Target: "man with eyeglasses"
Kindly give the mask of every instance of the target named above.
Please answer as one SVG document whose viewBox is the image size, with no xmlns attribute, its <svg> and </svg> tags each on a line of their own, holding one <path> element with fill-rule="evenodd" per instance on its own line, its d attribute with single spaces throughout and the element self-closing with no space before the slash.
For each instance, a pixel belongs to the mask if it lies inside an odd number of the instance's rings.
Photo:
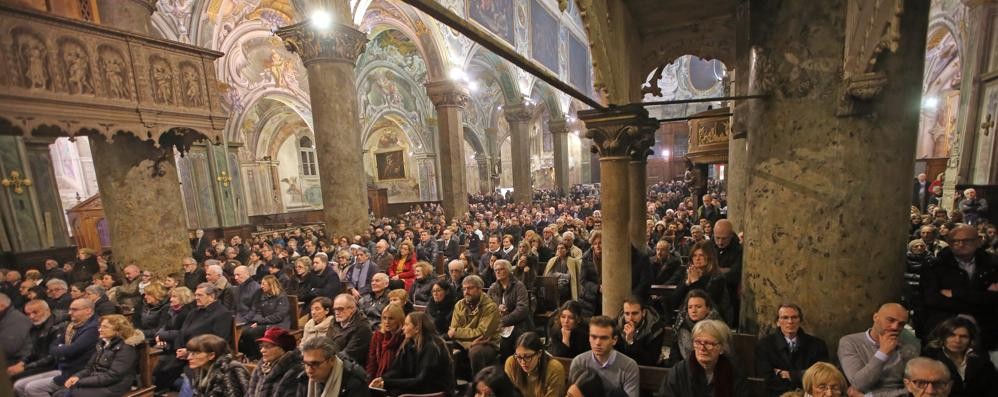
<svg viewBox="0 0 998 397">
<path fill-rule="evenodd" d="M 981 328 L 982 346 L 986 351 L 998 350 L 998 316 L 995 315 L 994 302 L 998 302 L 998 268 L 993 257 L 983 249 L 976 228 L 966 225 L 959 225 L 949 232 L 950 246 L 942 250 L 933 265 L 923 270 L 920 282 L 923 301 L 922 319 L 918 322 L 920 331 L 925 334 L 946 319 L 962 314 L 972 316 Z"/>
<path fill-rule="evenodd" d="M 585 372 L 591 372 L 599 376 L 603 383 L 608 395 L 616 395 L 611 390 L 623 391 L 628 397 L 638 397 L 640 390 L 639 368 L 637 362 L 627 356 L 616 351 L 614 347 L 618 339 L 613 318 L 599 315 L 591 318 L 589 322 L 589 341 L 591 350 L 578 355 L 571 362 L 568 379 L 576 380 Z"/>
<path fill-rule="evenodd" d="M 366 364 L 372 333 L 371 326 L 364 314 L 357 310 L 357 300 L 350 294 L 345 293 L 337 296 L 333 304 L 334 320 L 329 327 L 327 336 L 337 351 L 343 352 L 348 357 L 362 366 Z"/>
<path fill-rule="evenodd" d="M 186 347 L 189 340 L 196 336 L 204 334 L 212 334 L 227 340 L 232 339 L 233 315 L 218 299 L 221 292 L 216 285 L 209 282 L 199 284 L 194 293 L 194 301 L 196 306 L 185 319 L 173 340 L 162 340 L 166 343 L 161 346 L 164 351 L 154 372 L 156 386 L 160 388 L 166 388 L 175 387 L 174 383 L 183 372 L 188 354 Z"/>
<path fill-rule="evenodd" d="M 47 302 L 53 312 L 58 315 L 63 315 L 67 314 L 69 308 L 73 298 L 68 294 L 68 286 L 66 282 L 60 279 L 53 279 L 47 281 L 45 284 L 46 288 Z"/>
<path fill-rule="evenodd" d="M 788 391 L 803 388 L 802 380 L 804 372 L 815 363 L 821 361 L 830 362 L 826 342 L 803 331 L 801 324 L 804 320 L 802 310 L 798 305 L 791 303 L 779 305 L 776 321 L 778 331 L 764 337 L 756 344 L 755 356 L 756 360 L 756 376 L 765 379 L 768 396 L 778 396 Z"/>
<path fill-rule="evenodd" d="M 462 285 L 464 298 L 456 302 L 447 336 L 466 350 L 471 369 L 473 375 L 481 369 L 496 363 L 500 341 L 500 316 L 497 305 L 492 298 L 483 292 L 484 284 L 483 280 L 477 275 L 469 275 L 462 280 Z"/>
<path fill-rule="evenodd" d="M 69 377 L 84 369 L 91 357 L 95 352 L 98 339 L 98 319 L 94 314 L 94 307 L 92 302 L 84 298 L 73 300 L 68 308 L 70 321 L 68 325 L 58 333 L 48 353 L 55 359 L 55 370 L 45 372 L 18 380 L 14 385 L 15 395 L 22 397 L 49 397 L 54 393 L 59 390 Z"/>
<path fill-rule="evenodd" d="M 348 360 L 342 360 L 336 355 L 339 351 L 326 337 L 316 336 L 305 340 L 300 347 L 305 376 L 299 376 L 295 396 L 300 397 L 369 397 L 370 393 L 366 379 L 366 372 L 362 367 Z"/>
<path fill-rule="evenodd" d="M 898 303 L 885 303 L 873 316 L 873 326 L 866 331 L 844 336 L 839 340 L 838 357 L 844 374 L 851 385 L 848 391 L 848 396 L 875 396 L 880 397 L 901 396 L 906 394 L 903 382 L 903 374 L 906 363 L 920 354 L 920 343 L 913 333 L 905 329 L 908 319 L 908 310 Z"/>
<path fill-rule="evenodd" d="M 939 361 L 924 357 L 920 357 L 911 360 L 906 364 L 904 378 L 905 387 L 910 394 L 909 395 L 915 397 L 946 397 L 950 395 L 951 388 L 952 384 L 951 379 L 951 375 L 946 365 Z"/>
<path fill-rule="evenodd" d="M 371 291 L 371 282 L 374 274 L 378 272 L 370 258 L 370 251 L 366 248 L 362 247 L 357 249 L 356 259 L 356 263 L 347 270 L 345 282 L 347 285 L 347 290 L 353 295 L 355 299 L 360 299 L 361 296 Z"/>
</svg>

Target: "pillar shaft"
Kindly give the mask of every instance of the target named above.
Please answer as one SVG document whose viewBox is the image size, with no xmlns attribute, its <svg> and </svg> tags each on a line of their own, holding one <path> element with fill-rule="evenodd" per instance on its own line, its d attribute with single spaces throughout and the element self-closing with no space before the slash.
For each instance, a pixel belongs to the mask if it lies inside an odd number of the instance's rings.
<svg viewBox="0 0 998 397">
<path fill-rule="evenodd" d="M 368 203 L 360 137 L 360 127 L 356 87 L 355 62 L 367 43 L 366 35 L 351 26 L 336 24 L 327 30 L 317 32 L 307 21 L 281 28 L 276 32 L 284 41 L 289 50 L 299 54 L 308 72 L 310 98 L 318 158 L 319 172 L 323 179 L 322 194 L 326 227 L 331 233 L 352 235 L 362 233 L 368 227 Z"/>
<path fill-rule="evenodd" d="M 642 155 L 642 159 L 631 158 L 628 165 L 629 198 L 628 202 L 629 210 L 628 233 L 631 245 L 638 248 L 642 251 L 646 251 L 648 238 L 646 225 L 647 213 L 647 163 L 646 156 Z"/>
<path fill-rule="evenodd" d="M 566 120 L 550 120 L 548 125 L 553 138 L 553 150 L 555 177 L 555 185 L 559 193 L 566 196 L 570 192 L 569 173 L 568 134 L 569 132 L 569 126 Z"/>
<path fill-rule="evenodd" d="M 509 125 L 511 140 L 512 173 L 513 181 L 513 200 L 518 203 L 530 203 L 532 199 L 532 187 L 530 171 L 530 139 L 528 129 L 528 125 L 531 118 L 531 113 L 526 105 L 522 104 L 505 106 L 504 113 Z"/>
<path fill-rule="evenodd" d="M 490 156 L 476 155 L 476 161 L 478 168 L 478 176 L 480 180 L 480 185 L 479 193 L 490 193 L 493 189 L 491 173 L 491 166 L 492 162 Z"/>
<path fill-rule="evenodd" d="M 448 217 L 459 217 L 468 211 L 467 186 L 466 187 L 463 118 L 463 110 L 469 99 L 467 89 L 452 81 L 427 82 L 427 93 L 436 108 L 438 132 L 438 149 L 440 165 L 441 183 L 441 198 L 445 213 Z"/>
<path fill-rule="evenodd" d="M 907 241 L 911 172 L 914 156 L 929 5 L 929 0 L 905 0 L 899 23 L 900 32 L 895 51 L 883 51 L 873 65 L 846 52 L 872 45 L 846 31 L 842 16 L 862 22 L 872 18 L 848 7 L 847 2 L 791 2 L 752 0 L 750 14 L 751 65 L 749 94 L 770 93 L 772 98 L 752 104 L 745 163 L 748 168 L 744 225 L 746 235 L 742 305 L 743 331 L 753 333 L 770 330 L 780 302 L 797 302 L 806 314 L 805 327 L 829 343 L 832 352 L 840 336 L 865 329 L 878 305 L 900 299 L 905 257 L 898 251 Z M 853 92 L 842 74 L 809 70 L 795 63 L 804 56 L 815 64 L 835 65 L 840 72 L 843 59 L 883 73 L 885 84 L 879 92 L 862 89 Z M 843 98 L 846 91 L 868 98 L 854 101 L 859 112 L 839 117 L 831 98 Z M 834 298 L 816 291 L 833 291 Z"/>
<path fill-rule="evenodd" d="M 180 259 L 191 255 L 191 249 L 186 239 L 187 230 L 183 200 L 172 147 L 163 148 L 157 147 L 150 141 L 140 140 L 130 133 L 118 133 L 110 143 L 99 135 L 90 139 L 98 185 L 104 212 L 110 228 L 114 258 L 117 263 L 126 264 L 134 261 L 142 267 L 163 274 L 180 270 Z"/>
<path fill-rule="evenodd" d="M 735 231 L 739 231 L 743 230 L 744 211 L 745 211 L 747 169 L 746 158 L 746 139 L 732 139 L 729 141 L 728 156 L 728 161 L 726 170 L 726 187 L 727 219 L 731 221 Z"/>
<path fill-rule="evenodd" d="M 615 317 L 620 311 L 623 302 L 631 293 L 631 239 L 629 234 L 630 212 L 630 195 L 634 193 L 629 180 L 629 165 L 634 153 L 645 153 L 654 141 L 654 131 L 658 125 L 656 120 L 648 117 L 647 111 L 640 107 L 623 107 L 605 111 L 593 110 L 579 112 L 579 117 L 587 127 L 586 137 L 593 140 L 593 150 L 600 154 L 600 172 L 602 176 L 600 196 L 603 222 L 602 233 L 603 266 L 600 272 L 602 279 L 603 295 L 602 314 Z"/>
</svg>

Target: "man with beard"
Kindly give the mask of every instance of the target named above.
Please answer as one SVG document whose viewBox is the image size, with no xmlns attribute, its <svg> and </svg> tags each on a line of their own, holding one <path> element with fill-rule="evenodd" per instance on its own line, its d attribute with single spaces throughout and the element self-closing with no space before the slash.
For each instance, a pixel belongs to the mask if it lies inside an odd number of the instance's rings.
<svg viewBox="0 0 998 397">
<path fill-rule="evenodd" d="M 36 299 L 28 302 L 25 306 L 25 312 L 32 325 L 28 332 L 27 344 L 29 353 L 18 361 L 8 357 L 8 361 L 14 363 L 6 368 L 13 381 L 55 369 L 55 359 L 49 352 L 57 334 L 65 327 L 65 320 L 52 315 L 47 303 L 43 300 Z"/>
<path fill-rule="evenodd" d="M 466 351 L 473 374 L 486 367 L 495 364 L 498 354 L 500 317 L 497 304 L 487 295 L 483 292 L 484 284 L 481 278 L 475 275 L 471 275 L 464 278 L 462 285 L 464 298 L 456 303 L 447 337 L 456 342 Z"/>
<path fill-rule="evenodd" d="M 640 365 L 658 366 L 665 335 L 664 329 L 665 325 L 655 311 L 645 307 L 639 298 L 632 297 L 623 301 L 623 309 L 617 320 L 618 327 L 621 336 L 616 343 L 615 349 L 633 359 Z"/>
<path fill-rule="evenodd" d="M 844 336 L 839 340 L 838 356 L 844 374 L 850 384 L 849 395 L 871 393 L 878 396 L 900 396 L 906 393 L 903 383 L 905 364 L 920 354 L 920 345 L 918 339 L 904 328 L 908 320 L 907 309 L 896 303 L 885 303 L 873 316 L 873 326 L 866 331 Z"/>
</svg>

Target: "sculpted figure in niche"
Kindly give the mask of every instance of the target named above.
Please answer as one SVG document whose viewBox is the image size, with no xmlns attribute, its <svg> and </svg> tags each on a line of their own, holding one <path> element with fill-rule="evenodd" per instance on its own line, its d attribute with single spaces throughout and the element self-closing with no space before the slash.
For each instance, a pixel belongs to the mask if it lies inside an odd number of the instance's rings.
<svg viewBox="0 0 998 397">
<path fill-rule="evenodd" d="M 27 87 L 33 89 L 46 89 L 48 85 L 48 75 L 45 65 L 45 46 L 37 39 L 28 35 L 21 35 L 18 41 L 18 54 L 24 80 L 27 84 Z"/>
<path fill-rule="evenodd" d="M 152 65 L 152 75 L 154 100 L 158 103 L 162 103 L 173 104 L 173 95 L 172 86 L 173 80 L 172 71 L 169 65 L 163 59 L 155 59 Z"/>
<path fill-rule="evenodd" d="M 88 58 L 83 50 L 76 44 L 71 43 L 64 46 L 64 60 L 68 76 L 68 88 L 70 94 L 76 94 L 93 93 L 93 88 L 90 81 Z"/>
<path fill-rule="evenodd" d="M 183 70 L 184 94 L 187 106 L 201 106 L 202 104 L 200 85 L 200 79 L 196 71 L 190 67 L 188 67 Z"/>
<path fill-rule="evenodd" d="M 109 96 L 115 98 L 130 99 L 130 95 L 128 92 L 125 81 L 125 74 L 123 62 L 116 54 L 107 54 L 102 61 L 104 72 L 104 76 L 107 83 L 107 89 Z"/>
</svg>

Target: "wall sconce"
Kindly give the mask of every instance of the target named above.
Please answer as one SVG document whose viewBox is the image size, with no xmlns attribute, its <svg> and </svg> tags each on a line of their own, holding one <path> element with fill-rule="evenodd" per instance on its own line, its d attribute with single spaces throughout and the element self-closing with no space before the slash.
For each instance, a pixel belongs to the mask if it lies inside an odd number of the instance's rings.
<svg viewBox="0 0 998 397">
<path fill-rule="evenodd" d="M 32 181 L 27 178 L 22 178 L 19 171 L 11 171 L 9 179 L 5 177 L 0 182 L 4 187 L 8 187 L 13 186 L 13 192 L 16 194 L 22 194 L 24 191 L 23 187 L 29 187 L 32 185 Z"/>
<path fill-rule="evenodd" d="M 224 186 L 229 187 L 232 180 L 231 175 L 230 177 L 226 171 L 221 171 L 220 175 L 216 177 L 216 180 Z"/>
</svg>

